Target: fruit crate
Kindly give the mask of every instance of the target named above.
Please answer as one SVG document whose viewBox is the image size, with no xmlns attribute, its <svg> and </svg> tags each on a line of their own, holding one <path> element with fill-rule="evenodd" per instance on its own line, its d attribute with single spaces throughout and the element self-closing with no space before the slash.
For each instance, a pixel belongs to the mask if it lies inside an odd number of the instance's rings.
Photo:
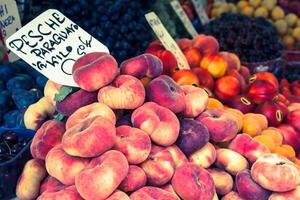
<svg viewBox="0 0 300 200">
<path fill-rule="evenodd" d="M 27 160 L 28 161 L 31 157 L 30 152 L 30 148 L 31 140 L 33 137 L 35 133 L 34 131 L 26 129 L 20 129 L 12 128 L 12 129 L 0 127 L 0 136 L 1 138 L 3 134 L 8 131 L 14 132 L 17 134 L 19 139 L 22 139 L 29 138 L 29 142 L 16 154 L 16 156 L 11 159 L 7 161 L 3 162 L 0 161 L 0 199 L 2 200 L 6 200 L 14 198 L 16 195 L 15 189 L 18 178 Z"/>
</svg>

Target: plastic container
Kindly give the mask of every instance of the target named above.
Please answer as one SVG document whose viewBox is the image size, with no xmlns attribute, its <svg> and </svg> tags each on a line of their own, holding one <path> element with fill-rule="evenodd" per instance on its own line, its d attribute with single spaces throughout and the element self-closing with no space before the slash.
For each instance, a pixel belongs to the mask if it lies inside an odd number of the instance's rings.
<svg viewBox="0 0 300 200">
<path fill-rule="evenodd" d="M 26 146 L 12 159 L 8 161 L 1 163 L 0 164 L 0 199 L 2 200 L 6 200 L 14 198 L 16 195 L 15 190 L 17 181 L 19 176 L 22 171 L 25 164 L 31 157 L 30 153 L 30 149 L 31 139 Z M 35 133 L 36 132 L 31 130 L 25 129 L 20 129 L 12 128 L 12 129 L 0 127 L 0 136 L 7 131 L 12 131 L 16 133 L 17 133 L 19 138 L 30 138 L 32 139 Z"/>
<path fill-rule="evenodd" d="M 279 58 L 267 61 L 254 63 L 242 63 L 242 65 L 247 66 L 250 71 L 252 74 L 258 72 L 267 71 L 271 72 L 275 71 L 275 70 L 280 68 L 283 64 L 283 60 L 280 56 Z"/>
</svg>

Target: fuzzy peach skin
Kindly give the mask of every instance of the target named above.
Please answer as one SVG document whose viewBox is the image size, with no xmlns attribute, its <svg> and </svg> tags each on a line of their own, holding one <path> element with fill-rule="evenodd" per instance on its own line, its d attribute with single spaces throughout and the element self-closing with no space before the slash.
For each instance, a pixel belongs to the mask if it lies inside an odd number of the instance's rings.
<svg viewBox="0 0 300 200">
<path fill-rule="evenodd" d="M 219 169 L 215 168 L 210 168 L 212 169 L 208 169 L 208 171 L 212 177 L 214 181 L 215 186 L 217 194 L 221 195 L 225 195 L 231 191 L 232 190 L 234 181 L 233 182 L 232 176 L 228 173 Z"/>
<path fill-rule="evenodd" d="M 233 115 L 237 122 L 238 126 L 238 131 L 239 133 L 242 129 L 243 125 L 243 114 L 240 110 L 232 108 L 226 107 L 224 107 L 225 110 Z"/>
<path fill-rule="evenodd" d="M 130 200 L 179 200 L 178 197 L 170 192 L 164 190 L 160 188 L 148 186 L 146 187 L 144 187 L 134 192 L 130 195 Z"/>
<path fill-rule="evenodd" d="M 40 194 L 44 193 L 45 192 L 55 192 L 65 188 L 66 186 L 59 181 L 53 177 L 51 176 L 47 176 L 43 181 L 40 188 Z"/>
<path fill-rule="evenodd" d="M 129 127 L 131 126 L 122 125 L 117 128 L 116 131 L 117 138 L 115 144 L 114 149 L 119 151 L 123 153 L 126 157 L 129 163 L 132 164 L 139 164 L 146 160 L 148 157 L 150 153 L 151 149 L 151 140 L 147 133 L 140 129 Z"/>
<path fill-rule="evenodd" d="M 246 200 L 242 198 L 241 198 L 237 192 L 233 191 L 230 192 L 224 196 L 223 196 L 221 200 Z"/>
<path fill-rule="evenodd" d="M 127 75 L 120 75 L 113 81 L 111 85 L 105 87 L 99 90 L 98 97 L 98 101 L 103 103 L 113 109 L 135 109 L 143 104 L 145 100 L 145 89 L 141 81 L 134 77 L 135 76 Z"/>
<path fill-rule="evenodd" d="M 83 200 L 83 199 L 79 194 L 77 191 L 75 186 L 73 185 L 68 187 L 67 187 L 58 191 L 52 192 L 46 192 L 42 194 L 42 195 L 37 198 L 37 200 L 53 200 L 55 199 L 60 200 L 58 199 L 65 200 Z"/>
<path fill-rule="evenodd" d="M 126 177 L 121 183 L 118 188 L 123 191 L 126 192 L 130 192 L 135 191 L 145 186 L 147 181 L 147 179 L 146 175 L 144 171 L 141 167 L 135 165 L 131 165 L 130 164 L 128 173 Z"/>
<path fill-rule="evenodd" d="M 253 162 L 262 155 L 266 153 L 270 153 L 270 150 L 264 145 L 253 139 L 247 134 L 239 134 L 233 139 L 229 145 L 229 149 L 230 149 L 246 157 L 249 161 Z"/>
<path fill-rule="evenodd" d="M 147 160 L 141 164 L 141 168 L 145 171 L 147 178 L 147 184 L 153 186 L 161 186 L 165 184 L 169 181 L 170 181 L 174 173 L 175 168 L 175 164 L 171 154 L 167 149 L 159 146 L 153 145 L 152 144 L 151 152 Z"/>
<path fill-rule="evenodd" d="M 98 156 L 110 149 L 114 146 L 116 139 L 116 129 L 114 125 L 111 121 L 106 118 L 99 116 L 97 116 L 92 118 L 88 118 L 67 130 L 66 131 L 62 139 L 62 146 L 65 151 L 70 155 L 74 156 L 87 157 L 93 157 Z"/>
<path fill-rule="evenodd" d="M 119 190 L 116 190 L 111 196 L 106 199 L 107 200 L 130 200 L 129 196 L 125 193 Z"/>
<path fill-rule="evenodd" d="M 171 110 L 172 112 L 177 113 L 184 111 L 186 105 L 185 104 L 185 96 L 183 90 L 176 83 L 172 78 L 166 75 L 161 75 L 150 82 L 146 88 L 148 101 L 150 101 L 154 102 Z"/>
<path fill-rule="evenodd" d="M 297 186 L 296 189 L 286 192 L 278 193 L 274 193 L 270 196 L 268 200 L 295 200 L 300 199 L 300 186 Z"/>
<path fill-rule="evenodd" d="M 300 151 L 300 135 L 291 125 L 287 124 L 282 124 L 277 128 L 279 128 L 283 137 L 283 144 L 287 144 L 293 147 L 296 152 Z"/>
<path fill-rule="evenodd" d="M 110 196 L 120 184 L 126 177 L 129 170 L 129 166 L 126 158 L 120 151 L 110 150 L 102 155 L 91 160 L 88 166 L 79 173 L 76 177 L 75 184 L 78 191 L 83 198 L 87 200 L 103 200 Z"/>
<path fill-rule="evenodd" d="M 198 166 L 205 168 L 207 168 L 209 167 L 215 162 L 216 158 L 216 151 L 215 147 L 211 143 L 207 143 L 205 146 L 198 150 L 189 157 L 189 161 L 193 163 Z"/>
<path fill-rule="evenodd" d="M 240 70 L 241 64 L 239 57 L 236 54 L 232 53 L 223 51 L 224 52 L 220 52 L 220 54 L 224 59 L 226 61 L 227 65 L 228 66 L 227 71 L 229 71 L 233 69 L 238 70 Z"/>
<path fill-rule="evenodd" d="M 187 38 L 184 38 L 176 40 L 176 42 L 180 49 L 183 51 L 186 49 L 190 48 L 192 45 L 192 40 L 191 40 Z"/>
<path fill-rule="evenodd" d="M 48 152 L 56 145 L 61 143 L 61 140 L 64 133 L 65 132 L 64 123 L 59 121 L 53 120 L 48 120 L 38 129 L 32 141 L 30 148 L 32 157 L 44 160 Z"/>
<path fill-rule="evenodd" d="M 129 59 L 122 62 L 120 66 L 120 73 L 133 76 L 139 79 L 143 78 L 144 77 L 154 78 L 162 74 L 163 69 L 163 65 L 160 59 L 157 57 L 151 54 L 146 53 Z"/>
<path fill-rule="evenodd" d="M 174 189 L 179 196 L 183 199 L 191 199 L 212 200 L 213 197 L 215 192 L 215 187 L 213 179 L 207 170 L 192 163 L 185 163 L 185 164 L 178 168 L 176 170 L 173 177 L 171 182 Z"/>
<path fill-rule="evenodd" d="M 198 122 L 199 121 L 208 128 L 211 138 L 212 141 L 219 142 L 225 142 L 230 140 L 234 138 L 236 135 L 238 131 L 238 126 L 237 122 L 232 114 L 231 114 L 227 111 L 223 109 L 207 109 L 207 110 L 200 114 L 197 118 Z"/>
<path fill-rule="evenodd" d="M 184 117 L 192 118 L 196 117 L 206 109 L 208 101 L 208 96 L 204 89 L 190 85 L 185 85 L 180 88 L 184 91 L 185 95 L 185 102 L 186 106 L 184 111 L 183 112 Z"/>
<path fill-rule="evenodd" d="M 112 110 L 111 108 L 110 108 L 106 105 L 102 103 L 93 103 L 86 106 L 82 107 L 77 110 L 67 119 L 66 124 L 66 129 L 68 129 L 79 123 L 88 118 L 91 118 L 96 116 L 100 116 L 104 117 L 108 119 L 114 124 L 116 123 L 116 118 L 115 114 Z"/>
<path fill-rule="evenodd" d="M 200 35 L 199 35 L 194 38 L 193 37 L 192 45 L 193 47 L 197 47 L 201 53 L 202 55 L 207 54 L 213 54 L 218 52 L 219 50 L 219 44 L 217 40 L 212 36 Z"/>
<path fill-rule="evenodd" d="M 18 180 L 16 188 L 16 194 L 19 199 L 24 200 L 31 200 L 36 198 L 39 194 L 40 185 L 42 181 L 45 177 L 47 173 L 45 167 L 44 161 L 39 159 L 30 159 L 25 165 L 23 171 Z"/>
<path fill-rule="evenodd" d="M 178 199 L 180 199 L 180 198 L 175 191 L 172 185 L 173 184 L 168 183 L 170 184 L 166 184 L 166 185 L 160 187 L 160 188 L 169 192 L 177 196 Z"/>
<path fill-rule="evenodd" d="M 176 169 L 178 167 L 179 167 L 185 163 L 189 161 L 188 160 L 184 153 L 180 150 L 181 149 L 177 147 L 179 146 L 173 145 L 168 147 L 167 148 L 167 149 L 171 154 L 175 164 Z"/>
<path fill-rule="evenodd" d="M 236 189 L 241 197 L 246 200 L 261 199 L 268 199 L 269 195 L 270 197 L 271 192 L 263 188 L 257 183 L 252 179 L 249 168 L 238 173 L 235 178 L 235 183 Z"/>
<path fill-rule="evenodd" d="M 54 100 L 55 94 L 58 94 L 61 87 L 61 85 L 54 82 L 50 80 L 48 80 L 44 88 L 44 97 L 51 103 L 53 104 L 51 105 L 55 105 L 57 103 Z"/>
<path fill-rule="evenodd" d="M 243 170 L 248 168 L 248 162 L 243 156 L 236 152 L 229 149 L 221 148 L 219 149 L 217 149 L 217 155 L 216 162 L 216 166 L 220 168 L 220 169 L 224 169 L 232 175 L 236 175 L 239 172 Z"/>
<path fill-rule="evenodd" d="M 83 169 L 88 165 L 89 161 L 89 160 L 85 158 L 75 157 L 69 155 L 62 149 L 61 145 L 56 146 L 50 150 L 46 157 L 45 162 L 47 171 L 50 175 L 58 180 L 62 183 L 66 185 L 73 185 L 75 182 L 75 176 Z"/>
<path fill-rule="evenodd" d="M 179 125 L 180 127 L 179 121 L 175 114 L 168 109 L 157 104 L 153 102 L 147 102 L 142 106 L 136 109 L 131 115 L 131 119 L 133 126 L 138 128 L 148 133 L 152 141 L 157 144 L 163 146 L 169 146 L 175 143 L 178 137 L 179 133 Z"/>
<path fill-rule="evenodd" d="M 294 102 L 292 104 L 291 102 L 288 106 L 288 111 L 291 112 L 295 110 L 300 109 L 300 103 Z"/>
<path fill-rule="evenodd" d="M 33 104 L 28 107 L 24 114 L 24 122 L 25 126 L 27 129 L 36 130 L 39 128 L 46 119 L 47 117 L 51 117 L 54 115 L 55 111 L 55 106 L 48 101 L 45 97 L 43 97 L 37 102 Z"/>
<path fill-rule="evenodd" d="M 300 171 L 295 164 L 286 158 L 278 154 L 266 153 L 259 157 L 256 161 L 251 168 L 251 175 L 255 182 L 256 182 L 260 185 L 266 189 L 276 192 L 286 192 L 295 189 L 300 183 Z"/>
<path fill-rule="evenodd" d="M 113 81 L 113 79 L 117 76 L 118 72 L 118 65 L 116 60 L 110 55 L 106 53 L 94 52 L 93 53 L 89 53 L 83 56 L 76 61 L 73 66 L 72 71 L 74 81 L 83 89 L 90 92 L 95 91 L 108 84 Z"/>
</svg>

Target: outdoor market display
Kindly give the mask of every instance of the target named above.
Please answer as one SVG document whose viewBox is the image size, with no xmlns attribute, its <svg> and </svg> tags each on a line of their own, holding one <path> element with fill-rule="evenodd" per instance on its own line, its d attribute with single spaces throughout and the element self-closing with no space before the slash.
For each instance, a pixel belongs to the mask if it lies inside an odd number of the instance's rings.
<svg viewBox="0 0 300 200">
<path fill-rule="evenodd" d="M 260 0 L 216 2 L 208 1 L 203 4 L 188 0 L 176 1 L 176 5 L 181 7 L 180 14 L 166 1 L 147 3 L 126 0 L 108 1 L 93 1 L 92 6 L 86 1 L 65 0 L 56 2 L 56 9 L 46 11 L 6 41 L 9 49 L 22 59 L 14 63 L 0 62 L 0 199 L 9 200 L 16 197 L 21 200 L 47 200 L 51 199 L 78 200 L 281 200 L 300 200 L 300 53 L 296 51 L 286 51 L 293 48 L 284 41 L 284 37 L 290 36 L 297 40 L 291 31 L 297 31 L 298 16 L 289 3 L 273 0 Z M 46 53 L 36 53 L 55 34 L 61 30 L 72 32 Z M 41 35 L 44 39 L 34 45 L 29 45 L 39 37 L 31 37 L 39 27 L 44 27 Z M 197 13 L 199 9 L 214 18 L 206 22 Z M 182 24 L 182 15 L 191 21 L 192 31 Z M 287 24 L 287 31 L 280 33 L 282 21 Z M 52 53 L 57 60 L 50 65 Z M 59 28 L 53 29 L 49 21 Z M 46 65 L 36 66 L 40 61 Z M 85 48 L 78 52 L 83 43 Z M 68 51 L 64 56 L 59 52 Z M 268 14 L 263 15 L 266 8 Z"/>
</svg>

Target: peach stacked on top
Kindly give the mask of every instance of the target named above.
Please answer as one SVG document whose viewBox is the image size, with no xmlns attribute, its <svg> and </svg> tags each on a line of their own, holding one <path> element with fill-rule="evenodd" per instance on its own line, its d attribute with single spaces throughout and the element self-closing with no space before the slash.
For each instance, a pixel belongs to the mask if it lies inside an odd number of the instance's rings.
<svg viewBox="0 0 300 200">
<path fill-rule="evenodd" d="M 25 166 L 17 184 L 17 195 L 21 200 L 34 199 L 42 200 L 49 199 L 126 200 L 130 199 L 139 200 L 176 200 L 180 199 L 193 200 L 232 199 L 232 197 L 249 200 L 258 199 L 266 199 L 274 192 L 273 196 L 284 195 L 292 198 L 296 196 L 300 179 L 300 170 L 292 161 L 280 155 L 269 153 L 276 152 L 276 147 L 283 147 L 284 141 L 282 137 L 269 128 L 265 117 L 257 114 L 245 115 L 238 110 L 225 107 L 221 102 L 209 102 L 209 97 L 203 89 L 190 85 L 178 85 L 172 78 L 162 74 L 162 64 L 157 57 L 147 54 L 133 58 L 121 64 L 121 72 L 115 73 L 117 65 L 113 57 L 103 54 L 94 53 L 83 56 L 75 65 L 74 79 L 82 88 L 78 91 L 91 93 L 96 97 L 84 99 L 77 96 L 78 90 L 65 97 L 68 103 L 68 114 L 63 121 L 49 120 L 40 126 L 31 145 L 32 158 Z M 255 120 L 257 130 L 250 130 L 248 118 Z M 269 136 L 274 142 L 273 146 L 266 140 L 257 136 Z M 149 78 L 150 81 L 144 89 L 142 78 Z M 63 107 L 56 107 L 57 111 L 62 111 Z M 252 139 L 249 134 L 255 135 Z M 75 102 L 74 95 L 78 97 Z"/>
</svg>

